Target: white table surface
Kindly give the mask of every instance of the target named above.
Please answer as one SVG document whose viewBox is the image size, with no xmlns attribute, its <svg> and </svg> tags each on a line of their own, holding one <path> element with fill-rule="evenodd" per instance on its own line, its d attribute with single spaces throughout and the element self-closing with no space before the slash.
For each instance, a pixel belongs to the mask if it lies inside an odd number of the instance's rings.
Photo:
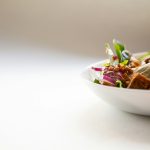
<svg viewBox="0 0 150 150">
<path fill-rule="evenodd" d="M 42 52 L 38 50 L 22 49 L 17 51 L 15 47 L 6 47 L 1 45 L 0 49 L 0 129 L 0 149 L 3 150 L 131 150 L 150 150 L 150 118 L 148 117 L 132 115 L 127 113 L 122 112 L 110 106 L 95 96 L 83 83 L 80 77 L 80 73 L 83 68 L 96 60 L 92 59 L 79 57 L 60 53 L 46 52 L 47 51 Z"/>
</svg>

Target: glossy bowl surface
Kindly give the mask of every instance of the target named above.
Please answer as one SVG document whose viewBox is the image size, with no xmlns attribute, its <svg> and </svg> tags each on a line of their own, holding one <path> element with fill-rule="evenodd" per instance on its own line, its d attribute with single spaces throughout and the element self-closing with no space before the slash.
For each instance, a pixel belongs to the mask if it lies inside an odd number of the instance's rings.
<svg viewBox="0 0 150 150">
<path fill-rule="evenodd" d="M 100 66 L 107 60 L 102 60 L 104 61 L 101 61 L 91 65 L 84 70 L 81 75 L 84 80 L 89 87 L 98 97 L 106 102 L 111 104 L 116 107 L 124 111 L 137 114 L 144 115 L 150 115 L 150 90 L 131 89 L 129 89 L 113 87 L 102 85 L 97 84 L 92 82 L 90 74 L 90 70 L 91 66 Z M 143 54 L 144 53 L 138 53 L 134 55 L 137 56 L 139 56 Z"/>
</svg>

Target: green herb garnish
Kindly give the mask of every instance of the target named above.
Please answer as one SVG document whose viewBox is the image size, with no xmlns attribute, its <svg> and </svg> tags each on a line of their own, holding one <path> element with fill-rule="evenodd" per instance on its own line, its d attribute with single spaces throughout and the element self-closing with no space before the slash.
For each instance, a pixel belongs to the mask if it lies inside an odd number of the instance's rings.
<svg viewBox="0 0 150 150">
<path fill-rule="evenodd" d="M 119 59 L 119 62 L 122 62 L 123 60 L 122 51 L 126 50 L 125 49 L 124 45 L 122 43 L 117 40 L 113 39 L 113 44 L 117 55 Z"/>
<path fill-rule="evenodd" d="M 96 79 L 95 78 L 94 83 L 100 84 L 99 80 Z"/>
</svg>

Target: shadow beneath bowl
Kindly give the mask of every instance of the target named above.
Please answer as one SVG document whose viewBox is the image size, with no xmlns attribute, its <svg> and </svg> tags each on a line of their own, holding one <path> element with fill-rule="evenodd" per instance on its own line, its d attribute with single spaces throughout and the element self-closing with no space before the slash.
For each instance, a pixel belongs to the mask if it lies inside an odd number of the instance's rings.
<svg viewBox="0 0 150 150">
<path fill-rule="evenodd" d="M 110 140 L 121 140 L 124 142 L 131 142 L 138 143 L 136 142 L 149 144 L 150 142 L 150 117 L 148 116 L 144 116 L 136 115 L 124 112 L 116 109 L 110 106 L 103 107 L 101 103 L 100 102 L 92 107 L 90 107 L 85 113 L 82 117 L 81 121 L 84 128 L 83 130 L 87 136 L 91 136 L 89 137 L 93 139 L 95 138 L 101 140 L 105 139 L 109 141 Z"/>
</svg>

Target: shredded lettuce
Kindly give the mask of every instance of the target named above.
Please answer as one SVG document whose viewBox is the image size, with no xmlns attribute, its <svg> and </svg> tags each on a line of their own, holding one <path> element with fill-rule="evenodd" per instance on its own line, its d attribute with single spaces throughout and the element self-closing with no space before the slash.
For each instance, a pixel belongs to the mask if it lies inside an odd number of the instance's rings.
<svg viewBox="0 0 150 150">
<path fill-rule="evenodd" d="M 138 58 L 139 61 L 143 61 L 145 58 L 150 57 L 150 51 L 148 52 L 147 53 L 143 55 Z"/>
<path fill-rule="evenodd" d="M 113 58 L 114 54 L 110 47 L 110 46 L 107 42 L 105 45 L 106 51 L 107 56 L 108 55 L 111 66 L 113 62 Z"/>
</svg>

